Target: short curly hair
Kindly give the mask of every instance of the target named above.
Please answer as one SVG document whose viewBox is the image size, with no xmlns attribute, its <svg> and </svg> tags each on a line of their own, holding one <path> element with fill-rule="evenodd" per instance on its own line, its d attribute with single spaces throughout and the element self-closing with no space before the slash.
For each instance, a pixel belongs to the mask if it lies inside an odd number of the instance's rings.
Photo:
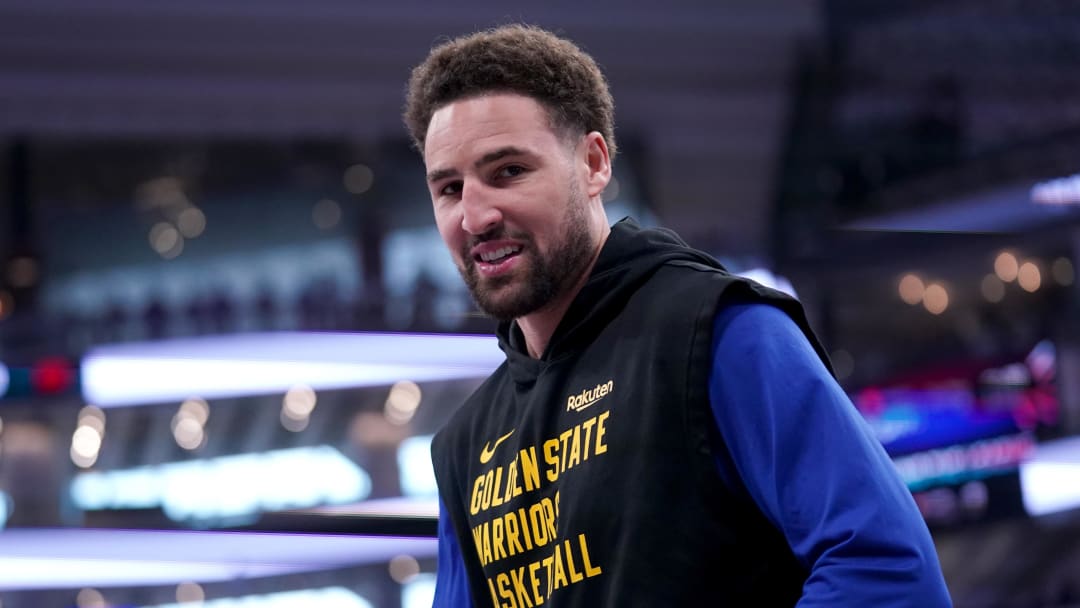
<svg viewBox="0 0 1080 608">
<path fill-rule="evenodd" d="M 603 136 L 611 159 L 615 158 L 616 146 L 614 134 L 614 104 L 605 78 L 594 59 L 573 43 L 550 32 L 534 26 L 514 24 L 463 36 L 435 47 L 424 62 L 413 69 L 408 85 L 404 120 L 416 148 L 422 153 L 430 120 L 436 111 L 449 103 L 490 93 L 510 92 L 532 97 L 547 109 L 553 128 L 565 135 L 583 135 L 596 130 Z"/>
</svg>

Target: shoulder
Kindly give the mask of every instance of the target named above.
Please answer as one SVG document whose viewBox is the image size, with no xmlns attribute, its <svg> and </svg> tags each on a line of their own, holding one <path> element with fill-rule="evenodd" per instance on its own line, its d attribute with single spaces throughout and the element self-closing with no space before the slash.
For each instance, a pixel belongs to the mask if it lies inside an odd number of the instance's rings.
<svg viewBox="0 0 1080 608">
<path fill-rule="evenodd" d="M 734 285 L 745 281 L 740 277 L 732 275 L 724 270 L 691 260 L 670 260 L 660 264 L 639 293 L 647 294 L 651 301 L 659 301 L 663 305 L 655 307 L 654 312 L 660 315 L 682 319 L 693 319 L 708 320 L 724 296 L 739 291 L 741 287 L 731 290 Z"/>
<path fill-rule="evenodd" d="M 783 315 L 786 311 L 789 317 L 794 310 L 801 311 L 801 305 L 796 299 L 785 293 L 742 276 L 731 273 L 724 269 L 692 260 L 679 259 L 665 262 L 656 274 L 657 280 L 667 285 L 677 285 L 684 289 L 717 295 L 721 298 L 717 304 L 717 308 L 740 308 L 739 304 L 750 304 L 754 303 L 771 304 L 770 309 Z"/>
<path fill-rule="evenodd" d="M 825 359 L 796 321 L 785 311 L 771 304 L 762 302 L 739 302 L 720 307 L 715 316 L 712 345 L 715 359 L 718 363 L 722 361 L 735 369 L 744 368 L 748 365 L 760 366 L 764 365 L 794 373 L 798 370 L 810 370 L 817 374 L 830 375 L 824 364 Z"/>
<path fill-rule="evenodd" d="M 801 332 L 798 326 L 787 313 L 775 306 L 764 302 L 732 302 L 719 308 L 716 313 L 714 326 L 718 334 L 729 331 L 737 337 L 752 332 L 775 338 L 793 335 L 801 337 Z"/>
</svg>

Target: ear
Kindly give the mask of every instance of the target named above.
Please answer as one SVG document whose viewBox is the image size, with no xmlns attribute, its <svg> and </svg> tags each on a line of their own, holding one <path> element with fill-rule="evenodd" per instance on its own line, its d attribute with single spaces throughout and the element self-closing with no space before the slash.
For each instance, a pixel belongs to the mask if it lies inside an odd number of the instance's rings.
<svg viewBox="0 0 1080 608">
<path fill-rule="evenodd" d="M 590 198 L 600 196 L 611 179 L 612 173 L 610 158 L 606 142 L 599 132 L 594 131 L 587 134 L 583 142 L 584 151 L 586 195 Z"/>
</svg>

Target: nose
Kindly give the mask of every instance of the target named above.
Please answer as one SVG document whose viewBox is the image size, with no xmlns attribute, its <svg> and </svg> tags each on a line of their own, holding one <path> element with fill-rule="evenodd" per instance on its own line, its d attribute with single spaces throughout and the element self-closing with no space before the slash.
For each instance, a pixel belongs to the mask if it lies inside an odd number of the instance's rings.
<svg viewBox="0 0 1080 608">
<path fill-rule="evenodd" d="M 499 224 L 502 220 L 501 212 L 492 195 L 491 189 L 474 180 L 463 183 L 461 203 L 463 211 L 462 216 L 462 229 L 470 234 L 477 235 L 487 233 Z"/>
</svg>

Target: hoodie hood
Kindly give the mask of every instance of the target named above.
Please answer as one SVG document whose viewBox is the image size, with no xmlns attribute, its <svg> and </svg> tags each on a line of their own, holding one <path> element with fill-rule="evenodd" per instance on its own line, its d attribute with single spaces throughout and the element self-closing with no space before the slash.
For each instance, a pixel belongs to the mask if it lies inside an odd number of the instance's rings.
<svg viewBox="0 0 1080 608">
<path fill-rule="evenodd" d="M 500 323 L 497 330 L 500 348 L 506 353 L 510 375 L 517 384 L 532 384 L 547 364 L 577 350 L 586 344 L 619 313 L 631 295 L 660 267 L 673 261 L 686 261 L 724 270 L 723 266 L 714 258 L 690 247 L 672 231 L 665 229 L 643 229 L 632 219 L 624 218 L 613 226 L 587 281 L 575 298 L 557 327 L 540 359 L 533 359 L 527 353 L 524 338 L 515 321 Z"/>
</svg>

